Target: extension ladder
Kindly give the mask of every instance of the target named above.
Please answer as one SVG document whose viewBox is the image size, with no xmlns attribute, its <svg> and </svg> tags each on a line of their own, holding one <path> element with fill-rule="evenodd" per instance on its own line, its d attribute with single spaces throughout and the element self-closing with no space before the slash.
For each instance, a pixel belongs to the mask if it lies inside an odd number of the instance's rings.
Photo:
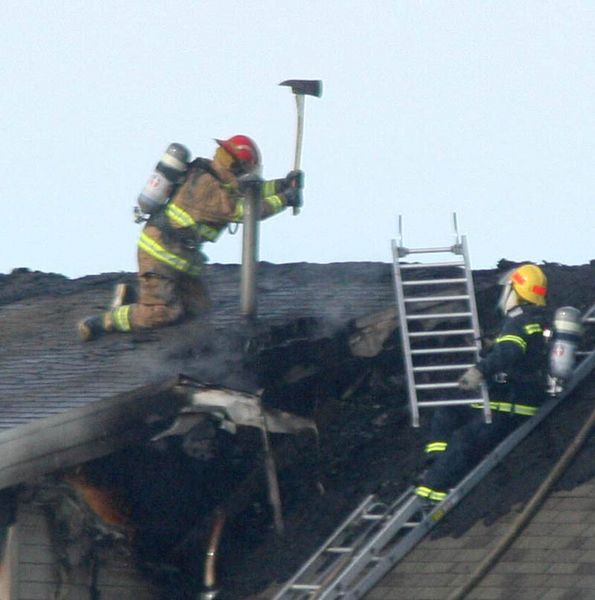
<svg viewBox="0 0 595 600">
<path fill-rule="evenodd" d="M 418 527 L 424 518 L 423 501 L 414 494 L 412 487 L 389 505 L 378 500 L 375 495 L 368 496 L 346 519 L 321 546 L 318 550 L 284 586 L 275 596 L 273 600 L 319 600 L 339 597 L 361 574 L 362 567 L 374 562 L 375 558 L 395 535 L 400 538 Z"/>
<path fill-rule="evenodd" d="M 441 503 L 430 506 L 414 493 L 414 488 L 410 488 L 392 503 L 383 502 L 375 495 L 368 496 L 346 519 L 291 579 L 278 591 L 272 600 L 358 600 L 370 590 L 449 512 L 498 464 L 577 387 L 579 383 L 595 369 L 595 349 L 591 349 L 578 365 L 571 380 L 559 396 L 548 400 L 538 413 L 515 430 L 489 454 L 457 485 Z M 584 322 L 592 323 L 591 319 L 595 313 L 595 305 L 585 315 Z"/>
<path fill-rule="evenodd" d="M 413 427 L 419 427 L 419 408 L 424 407 L 450 406 L 482 403 L 485 422 L 491 422 L 491 413 L 487 389 L 484 383 L 477 392 L 467 393 L 459 390 L 457 381 L 464 371 L 477 363 L 481 348 L 480 331 L 468 250 L 465 236 L 459 237 L 456 214 L 452 214 L 456 240 L 453 245 L 445 247 L 417 248 L 408 248 L 403 245 L 402 219 L 399 215 L 399 240 L 392 243 L 394 281 L 411 416 Z M 404 262 L 413 255 L 431 255 L 448 255 L 447 260 L 441 259 L 432 262 Z"/>
</svg>

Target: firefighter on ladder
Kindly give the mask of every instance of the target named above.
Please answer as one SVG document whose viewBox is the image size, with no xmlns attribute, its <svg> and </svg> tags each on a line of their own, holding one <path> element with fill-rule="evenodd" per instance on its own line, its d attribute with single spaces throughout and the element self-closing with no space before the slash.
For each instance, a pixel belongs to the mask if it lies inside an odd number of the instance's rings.
<svg viewBox="0 0 595 600">
<path fill-rule="evenodd" d="M 226 140 L 216 140 L 218 147 L 212 160 L 197 158 L 188 165 L 185 178 L 167 203 L 149 217 L 138 242 L 138 300 L 134 303 L 126 303 L 130 291 L 125 284 L 117 284 L 111 309 L 104 313 L 86 318 L 78 323 L 79 336 L 84 341 L 92 340 L 105 333 L 150 329 L 174 323 L 184 316 L 199 313 L 210 307 L 210 300 L 207 288 L 202 278 L 202 270 L 205 258 L 201 251 L 203 242 L 214 242 L 228 224 L 241 222 L 243 218 L 244 201 L 239 178 L 243 175 L 259 173 L 261 166 L 260 152 L 254 141 L 246 135 L 235 135 Z M 288 206 L 297 207 L 301 206 L 302 171 L 292 171 L 284 178 L 262 182 L 261 219 L 281 212 Z"/>
<path fill-rule="evenodd" d="M 457 484 L 481 458 L 525 420 L 535 414 L 545 398 L 546 370 L 547 358 L 544 331 L 547 279 L 542 270 L 534 264 L 527 263 L 507 273 L 500 281 L 503 289 L 497 306 L 505 316 L 500 332 L 488 353 L 474 366 L 467 370 L 459 380 L 459 387 L 466 391 L 479 389 L 483 381 L 487 383 L 492 413 L 492 424 L 485 423 L 481 403 L 464 406 L 437 408 L 432 417 L 430 439 L 425 449 L 429 466 L 415 490 L 416 495 L 433 502 L 445 500 L 449 490 Z"/>
</svg>

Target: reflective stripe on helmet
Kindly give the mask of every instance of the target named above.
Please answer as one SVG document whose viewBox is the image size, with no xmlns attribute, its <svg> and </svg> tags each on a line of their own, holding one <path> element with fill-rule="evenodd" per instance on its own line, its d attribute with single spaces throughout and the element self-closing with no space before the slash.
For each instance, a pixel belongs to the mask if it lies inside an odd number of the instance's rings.
<svg viewBox="0 0 595 600">
<path fill-rule="evenodd" d="M 544 306 L 546 302 L 545 298 L 547 293 L 547 278 L 542 270 L 536 265 L 531 263 L 527 263 L 517 268 L 510 276 L 510 280 L 515 291 L 519 297 L 526 301 L 540 306 Z"/>
<path fill-rule="evenodd" d="M 529 292 L 530 291 L 540 296 L 545 296 L 546 292 L 546 287 L 535 284 L 529 288 Z M 512 275 L 512 280 L 521 285 L 523 285 L 527 282 L 527 278 L 522 275 L 519 271 L 515 271 Z"/>
<path fill-rule="evenodd" d="M 201 268 L 186 259 L 175 254 L 169 251 L 162 246 L 143 232 L 140 237 L 138 244 L 139 248 L 154 258 L 178 271 L 186 273 L 190 275 L 197 276 L 201 273 Z"/>
<path fill-rule="evenodd" d="M 246 135 L 241 134 L 237 134 L 226 140 L 215 139 L 215 141 L 237 160 L 250 166 L 255 167 L 261 164 L 260 152 L 254 141 Z"/>
</svg>

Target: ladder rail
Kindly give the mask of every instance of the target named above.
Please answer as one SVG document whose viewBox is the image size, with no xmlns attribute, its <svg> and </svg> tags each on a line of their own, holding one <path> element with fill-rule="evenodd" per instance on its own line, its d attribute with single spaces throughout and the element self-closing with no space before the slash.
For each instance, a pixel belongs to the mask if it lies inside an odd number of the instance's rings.
<svg viewBox="0 0 595 600">
<path fill-rule="evenodd" d="M 321 585 L 317 584 L 299 583 L 300 580 L 324 553 L 330 548 L 334 548 L 333 543 L 344 531 L 358 519 L 365 520 L 365 515 L 370 514 L 369 511 L 378 506 L 387 506 L 383 503 L 379 502 L 374 494 L 371 494 L 366 497 L 339 525 L 328 537 L 315 554 L 311 556 L 277 594 L 274 598 L 282 598 L 287 593 L 291 591 L 300 591 L 313 592 L 320 589 Z"/>
<path fill-rule="evenodd" d="M 409 329 L 406 317 L 406 310 L 402 282 L 402 278 L 398 247 L 394 239 L 392 243 L 393 257 L 393 266 L 395 293 L 400 324 L 399 328 L 402 345 L 407 382 L 414 381 L 413 367 L 413 363 L 409 338 Z M 412 421 L 415 427 L 419 426 L 419 411 L 417 407 L 417 397 L 416 392 L 413 386 L 409 384 L 407 387 L 410 412 Z"/>
<path fill-rule="evenodd" d="M 469 296 L 472 314 L 473 314 L 472 320 L 474 331 L 474 341 L 477 349 L 476 354 L 476 360 L 478 360 L 482 349 L 481 340 L 481 334 L 479 328 L 479 318 L 474 288 L 473 275 L 471 270 L 467 243 L 465 234 L 461 238 L 462 252 L 464 257 L 466 277 L 467 292 Z M 483 409 L 484 419 L 486 423 L 491 423 L 492 419 L 491 410 L 488 392 L 487 384 L 482 382 L 480 388 L 483 401 Z"/>
<path fill-rule="evenodd" d="M 398 531 L 403 528 L 402 521 L 408 523 L 410 518 L 421 511 L 422 503 L 418 497 L 411 493 L 403 505 L 387 522 L 385 528 L 378 532 L 365 544 L 345 570 L 338 575 L 333 582 L 333 586 L 324 591 L 317 596 L 320 600 L 329 600 L 336 597 L 337 591 L 341 594 L 343 589 L 350 585 L 357 578 L 361 571 L 360 564 L 365 561 L 375 561 L 378 554 Z M 416 529 L 423 521 L 419 521 L 415 526 Z"/>
</svg>

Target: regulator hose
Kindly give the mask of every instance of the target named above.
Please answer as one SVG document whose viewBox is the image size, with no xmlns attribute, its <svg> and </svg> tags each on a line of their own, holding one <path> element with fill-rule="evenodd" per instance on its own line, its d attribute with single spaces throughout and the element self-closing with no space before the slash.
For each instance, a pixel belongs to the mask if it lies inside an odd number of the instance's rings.
<svg viewBox="0 0 595 600">
<path fill-rule="evenodd" d="M 572 442 L 566 449 L 540 486 L 511 525 L 507 532 L 493 549 L 483 560 L 469 578 L 466 583 L 448 596 L 447 600 L 462 600 L 477 585 L 496 563 L 499 558 L 508 548 L 527 524 L 553 487 L 568 467 L 588 438 L 595 423 L 595 408 Z"/>
</svg>

